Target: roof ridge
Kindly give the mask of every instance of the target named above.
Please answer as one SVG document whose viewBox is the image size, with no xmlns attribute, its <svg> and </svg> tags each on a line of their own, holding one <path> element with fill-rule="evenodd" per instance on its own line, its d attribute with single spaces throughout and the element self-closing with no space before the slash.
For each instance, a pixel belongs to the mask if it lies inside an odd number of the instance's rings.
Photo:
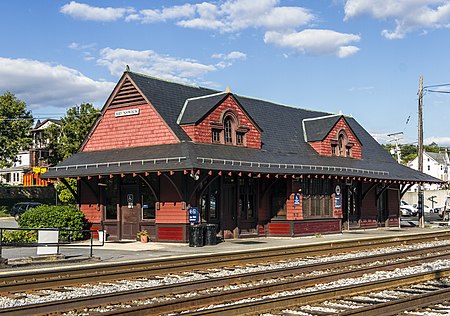
<svg viewBox="0 0 450 316">
<path fill-rule="evenodd" d="M 335 117 L 341 117 L 339 116 L 345 117 L 345 115 L 341 114 L 330 114 L 332 115 L 327 115 L 318 117 L 308 118 L 303 119 L 302 121 L 310 121 L 324 119 Z"/>
<path fill-rule="evenodd" d="M 340 115 L 336 114 L 319 110 L 312 109 L 304 107 L 297 106 L 285 104 L 280 102 L 267 100 L 255 97 L 252 97 L 235 93 L 231 93 L 235 96 L 246 99 L 251 100 L 259 101 L 272 104 L 274 105 L 292 109 L 297 110 L 301 110 L 318 113 L 328 113 L 331 115 Z M 216 89 L 209 88 L 196 85 L 183 83 L 170 80 L 149 75 L 137 72 L 131 71 L 126 71 L 124 72 L 137 75 L 142 77 L 156 80 L 169 83 L 176 84 L 192 88 L 200 89 L 204 89 L 212 91 L 215 91 L 216 94 L 225 93 Z M 347 117 L 352 117 L 349 115 L 343 115 Z M 211 96 L 210 94 L 206 96 Z"/>
<path fill-rule="evenodd" d="M 298 110 L 303 110 L 311 112 L 324 113 L 329 113 L 319 110 L 309 109 L 304 107 L 300 107 L 292 105 L 289 105 L 281 103 L 274 101 L 265 100 L 260 98 L 246 96 L 234 93 L 233 94 L 233 95 L 239 97 L 252 100 L 260 101 L 268 103 L 275 105 L 293 109 Z M 330 113 L 330 115 L 333 115 L 333 113 Z"/>
<path fill-rule="evenodd" d="M 132 71 L 125 71 L 125 73 L 129 73 L 134 74 L 139 76 L 156 80 L 165 82 L 170 83 L 181 85 L 188 87 L 200 89 L 205 89 L 220 92 L 217 90 L 200 86 L 197 85 L 184 83 L 162 78 L 157 77 L 145 74 Z"/>
</svg>

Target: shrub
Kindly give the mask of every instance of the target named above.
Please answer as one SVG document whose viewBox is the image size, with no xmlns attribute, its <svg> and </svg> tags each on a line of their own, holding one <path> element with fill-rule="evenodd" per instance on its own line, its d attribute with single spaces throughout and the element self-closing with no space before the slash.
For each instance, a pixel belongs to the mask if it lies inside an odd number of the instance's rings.
<svg viewBox="0 0 450 316">
<path fill-rule="evenodd" d="M 0 217 L 7 217 L 11 216 L 7 206 L 3 205 L 0 205 Z"/>
<path fill-rule="evenodd" d="M 2 242 L 7 243 L 28 243 L 37 242 L 37 231 L 21 230 L 4 230 L 2 234 Z"/>
<path fill-rule="evenodd" d="M 61 228 L 74 230 L 71 236 L 72 240 L 78 240 L 84 238 L 82 231 L 87 226 L 87 222 L 83 213 L 77 207 L 72 205 L 64 206 L 57 206 L 41 205 L 25 212 L 20 218 L 18 222 L 20 227 L 29 228 Z M 71 232 L 61 232 L 61 237 L 68 238 Z"/>
</svg>

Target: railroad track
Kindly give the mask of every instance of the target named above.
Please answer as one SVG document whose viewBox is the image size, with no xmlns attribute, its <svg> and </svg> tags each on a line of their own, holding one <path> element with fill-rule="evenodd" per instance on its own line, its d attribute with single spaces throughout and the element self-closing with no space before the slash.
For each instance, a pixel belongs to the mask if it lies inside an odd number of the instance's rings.
<svg viewBox="0 0 450 316">
<path fill-rule="evenodd" d="M 396 315 L 405 311 L 417 309 L 448 301 L 450 296 L 450 268 L 429 272 L 425 272 L 384 280 L 380 280 L 361 284 L 344 286 L 306 293 L 295 294 L 272 298 L 271 297 L 244 303 L 183 313 L 186 315 L 213 315 L 217 316 L 234 315 L 256 315 L 262 313 L 270 315 L 333 315 L 375 316 Z M 104 315 L 124 315 L 117 313 L 108 313 Z"/>
<path fill-rule="evenodd" d="M 386 237 L 334 242 L 326 242 L 318 244 L 271 248 L 262 250 L 257 250 L 221 253 L 210 255 L 192 255 L 173 258 L 125 261 L 127 262 L 85 264 L 80 266 L 70 266 L 59 268 L 44 268 L 36 270 L 0 272 L 0 294 L 15 291 L 39 289 L 47 287 L 66 286 L 87 283 L 94 281 L 107 281 L 115 279 L 146 277 L 163 274 L 176 273 L 183 271 L 188 271 L 211 268 L 237 266 L 242 265 L 244 261 L 246 264 L 278 261 L 315 256 L 333 255 L 339 253 L 343 253 L 384 247 L 418 243 L 440 239 L 450 239 L 450 231 L 443 232 L 405 235 L 393 237 Z"/>
<path fill-rule="evenodd" d="M 161 314 L 198 308 L 215 303 L 239 299 L 243 297 L 256 297 L 281 291 L 292 290 L 312 286 L 321 282 L 331 282 L 344 277 L 354 277 L 378 271 L 409 267 L 418 261 L 427 262 L 450 258 L 450 245 L 445 246 L 419 249 L 360 258 L 355 258 L 319 264 L 262 271 L 218 278 L 208 278 L 197 281 L 180 283 L 150 288 L 98 295 L 91 297 L 86 297 L 4 309 L 0 310 L 0 314 L 15 315 L 45 314 L 71 310 L 81 310 L 88 306 L 101 306 L 93 310 L 89 313 L 94 315 L 96 310 L 103 310 L 102 315 L 130 315 Z M 247 284 L 246 286 L 232 290 L 216 291 L 208 294 L 209 289 L 229 286 L 231 284 Z M 117 304 L 113 311 L 104 313 L 104 306 Z M 132 301 L 151 302 L 140 306 Z M 210 314 L 222 313 L 221 309 L 211 312 L 203 311 Z M 231 315 L 229 310 L 223 310 L 224 315 Z M 273 280 L 270 282 L 262 282 L 258 284 L 258 280 Z M 178 295 L 181 299 L 172 299 Z M 126 308 L 121 307 L 125 301 Z M 436 253 L 430 256 L 430 252 Z"/>
</svg>

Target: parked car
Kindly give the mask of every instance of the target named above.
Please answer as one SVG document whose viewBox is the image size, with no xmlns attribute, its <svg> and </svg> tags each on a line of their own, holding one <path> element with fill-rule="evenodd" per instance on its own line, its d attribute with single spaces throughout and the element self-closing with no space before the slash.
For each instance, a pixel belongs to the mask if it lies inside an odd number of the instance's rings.
<svg viewBox="0 0 450 316">
<path fill-rule="evenodd" d="M 36 202 L 18 202 L 20 203 L 16 203 L 12 208 L 10 213 L 17 221 L 23 213 L 28 210 L 43 204 Z"/>
<path fill-rule="evenodd" d="M 406 208 L 400 207 L 400 212 L 401 216 L 406 216 L 408 217 L 413 216 L 411 211 L 410 210 Z"/>
<path fill-rule="evenodd" d="M 417 216 L 418 212 L 417 208 L 407 203 L 406 201 L 402 200 L 401 199 L 400 206 L 401 216 Z"/>
<path fill-rule="evenodd" d="M 427 205 L 424 205 L 424 213 L 432 213 L 435 211 Z M 418 211 L 418 206 L 417 204 L 413 204 L 413 207 L 417 209 Z"/>
</svg>

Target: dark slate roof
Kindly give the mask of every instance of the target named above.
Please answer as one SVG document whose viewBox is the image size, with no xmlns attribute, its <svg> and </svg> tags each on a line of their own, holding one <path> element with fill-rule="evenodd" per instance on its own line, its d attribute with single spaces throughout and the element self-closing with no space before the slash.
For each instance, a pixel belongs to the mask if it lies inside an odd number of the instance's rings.
<svg viewBox="0 0 450 316">
<path fill-rule="evenodd" d="M 305 140 L 309 142 L 322 141 L 327 136 L 330 131 L 342 116 L 340 115 L 330 115 L 332 116 L 327 116 L 309 119 L 304 119 L 303 121 L 305 136 Z"/>
<path fill-rule="evenodd" d="M 427 156 L 428 155 L 438 163 L 444 165 L 448 164 L 447 163 L 446 158 L 446 153 L 443 152 L 441 153 L 426 152 Z"/>
<path fill-rule="evenodd" d="M 194 124 L 198 123 L 210 112 L 220 103 L 227 97 L 229 93 L 223 92 L 222 93 L 218 93 L 201 97 L 191 98 L 186 101 L 178 119 L 178 124 Z"/>
<path fill-rule="evenodd" d="M 41 122 L 42 121 L 38 120 L 34 128 L 34 130 L 37 130 L 38 129 L 46 123 L 50 121 L 51 122 L 56 123 L 54 124 L 61 125 L 62 123 L 62 121 L 58 119 L 45 119 L 45 120 Z"/>
<path fill-rule="evenodd" d="M 218 91 L 210 89 L 186 85 L 167 81 L 131 72 L 127 72 L 134 82 L 163 118 L 181 141 L 189 141 L 190 139 L 181 127 L 176 123 L 177 119 L 186 100 L 190 98 L 213 94 L 218 92 Z"/>
<path fill-rule="evenodd" d="M 129 75 L 182 142 L 178 144 L 77 153 L 40 177 L 48 178 L 121 173 L 126 172 L 161 171 L 191 169 L 224 170 L 236 170 L 245 172 L 291 174 L 332 174 L 344 176 L 358 176 L 372 178 L 410 181 L 441 182 L 440 180 L 401 165 L 396 162 L 353 117 L 345 117 L 346 121 L 363 147 L 361 160 L 339 157 L 331 157 L 321 156 L 305 141 L 302 120 L 332 115 L 327 113 L 280 105 L 270 102 L 237 95 L 233 95 L 243 108 L 261 129 L 262 150 L 222 145 L 193 143 L 188 136 L 176 122 L 187 99 L 218 93 L 214 90 L 174 83 L 130 72 Z M 327 120 L 327 127 L 332 121 Z"/>
</svg>

